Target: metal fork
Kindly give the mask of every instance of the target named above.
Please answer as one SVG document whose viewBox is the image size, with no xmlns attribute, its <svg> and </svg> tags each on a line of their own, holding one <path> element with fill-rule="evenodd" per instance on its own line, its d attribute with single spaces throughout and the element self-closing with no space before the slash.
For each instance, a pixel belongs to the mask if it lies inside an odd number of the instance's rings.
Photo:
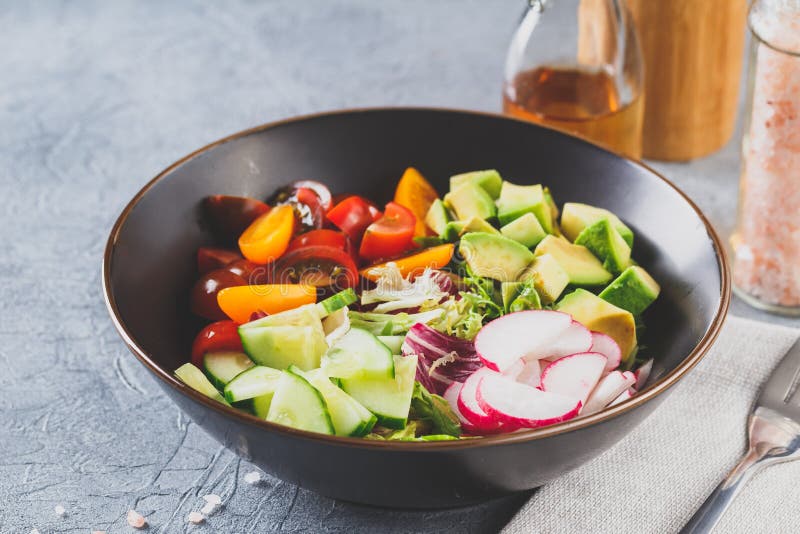
<svg viewBox="0 0 800 534">
<path fill-rule="evenodd" d="M 707 499 L 681 531 L 681 534 L 693 534 L 708 533 L 712 531 L 731 503 L 750 479 L 765 466 L 800 458 L 800 395 L 798 391 L 800 384 L 800 340 L 794 344 L 774 370 L 765 384 L 749 418 L 748 440 L 749 446 L 747 451 L 740 461 Z"/>
</svg>

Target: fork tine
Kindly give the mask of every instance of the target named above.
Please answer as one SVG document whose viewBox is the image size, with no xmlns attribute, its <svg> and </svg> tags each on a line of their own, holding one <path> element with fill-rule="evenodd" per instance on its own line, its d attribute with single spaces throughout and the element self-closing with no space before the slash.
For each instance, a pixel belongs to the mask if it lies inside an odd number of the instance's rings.
<svg viewBox="0 0 800 534">
<path fill-rule="evenodd" d="M 796 395 L 800 385 L 800 340 L 798 340 L 787 353 L 774 370 L 765 384 L 756 405 L 765 406 L 777 411 L 781 411 L 787 408 L 786 404 Z"/>
</svg>

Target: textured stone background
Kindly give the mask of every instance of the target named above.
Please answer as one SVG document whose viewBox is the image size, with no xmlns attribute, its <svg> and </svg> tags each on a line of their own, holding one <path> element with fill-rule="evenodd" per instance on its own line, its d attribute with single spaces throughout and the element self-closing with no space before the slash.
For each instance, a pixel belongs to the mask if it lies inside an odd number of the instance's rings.
<svg viewBox="0 0 800 534">
<path fill-rule="evenodd" d="M 217 445 L 177 410 L 163 395 L 119 340 L 105 312 L 100 291 L 100 263 L 107 232 L 127 200 L 154 174 L 189 151 L 237 130 L 291 115 L 344 107 L 413 104 L 498 110 L 500 76 L 505 49 L 523 3 L 516 0 L 256 1 L 200 2 L 4 1 L 0 8 L 0 311 L 0 533 L 49 532 L 127 531 L 124 513 L 134 507 L 149 518 L 151 532 L 268 532 L 282 530 L 300 532 L 481 532 L 497 530 L 519 506 L 524 495 L 465 509 L 439 512 L 396 512 L 335 502 L 271 479 L 254 488 L 241 481 L 251 467 Z M 656 166 L 686 189 L 726 235 L 734 221 L 738 160 L 737 140 L 721 152 L 698 163 Z M 220 493 L 227 506 L 204 525 L 187 528 L 185 515 L 202 507 L 202 494 Z M 67 516 L 59 519 L 52 510 L 57 503 L 66 506 Z M 735 303 L 735 313 L 765 318 Z"/>
</svg>

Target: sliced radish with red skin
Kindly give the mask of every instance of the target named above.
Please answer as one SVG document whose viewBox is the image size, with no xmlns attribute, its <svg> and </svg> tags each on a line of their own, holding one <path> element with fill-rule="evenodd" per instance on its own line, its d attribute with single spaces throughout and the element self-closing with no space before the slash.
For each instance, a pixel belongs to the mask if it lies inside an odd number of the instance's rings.
<svg viewBox="0 0 800 534">
<path fill-rule="evenodd" d="M 608 406 L 613 406 L 621 403 L 632 398 L 635 394 L 635 390 L 629 388 L 612 401 Z"/>
<path fill-rule="evenodd" d="M 601 379 L 598 384 L 589 396 L 582 411 L 582 415 L 588 415 L 600 411 L 636 382 L 632 373 L 628 372 L 613 371 Z"/>
<path fill-rule="evenodd" d="M 458 382 L 454 382 L 443 392 L 443 398 L 446 400 L 453 411 L 457 416 L 461 424 L 463 431 L 473 434 L 480 432 L 461 412 L 458 406 L 458 397 L 464 384 Z"/>
<path fill-rule="evenodd" d="M 526 363 L 522 371 L 517 375 L 516 380 L 518 382 L 533 387 L 539 387 L 541 383 L 541 363 L 543 361 L 533 361 Z"/>
<path fill-rule="evenodd" d="M 592 346 L 593 340 L 592 334 L 587 328 L 577 321 L 572 320 L 570 325 L 558 338 L 554 343 L 544 348 L 545 358 L 541 358 L 528 356 L 526 360 L 539 359 L 545 359 L 553 361 L 568 355 L 589 352 Z"/>
<path fill-rule="evenodd" d="M 587 352 L 585 353 L 568 355 L 549 364 L 543 371 L 541 377 L 541 389 L 546 392 L 557 393 L 568 397 L 580 399 L 582 403 L 585 403 L 589 395 L 598 383 L 605 368 L 607 359 L 603 354 Z"/>
<path fill-rule="evenodd" d="M 637 369 L 634 373 L 636 378 L 636 382 L 635 386 L 636 390 L 641 390 L 645 385 L 651 373 L 653 364 L 653 359 L 649 359 Z"/>
<path fill-rule="evenodd" d="M 479 405 L 476 398 L 477 389 L 480 382 L 483 377 L 493 375 L 501 376 L 499 374 L 487 368 L 482 368 L 470 375 L 464 383 L 457 400 L 457 405 L 462 415 L 474 426 L 482 431 L 490 431 L 500 428 L 500 422 L 495 418 L 486 413 Z"/>
<path fill-rule="evenodd" d="M 501 374 L 509 379 L 516 380 L 519 375 L 523 370 L 526 366 L 526 362 L 521 358 Z"/>
<path fill-rule="evenodd" d="M 591 332 L 592 339 L 591 352 L 596 352 L 602 354 L 607 357 L 606 371 L 609 372 L 615 370 L 619 365 L 621 361 L 621 349 L 614 339 L 607 335 L 599 332 Z"/>
<path fill-rule="evenodd" d="M 565 421 L 574 417 L 579 413 L 581 405 L 580 400 L 552 393 L 544 392 L 538 389 L 508 380 L 499 374 L 482 376 L 477 391 L 477 399 L 479 404 L 485 411 L 505 424 L 515 425 L 530 428 L 535 428 Z"/>
<path fill-rule="evenodd" d="M 503 372 L 514 365 L 519 358 L 540 359 L 547 356 L 547 351 L 571 325 L 572 317 L 565 313 L 547 310 L 531 310 L 511 313 L 496 319 L 485 325 L 478 333 L 475 339 L 475 348 L 479 356 L 486 366 L 495 371 Z"/>
</svg>

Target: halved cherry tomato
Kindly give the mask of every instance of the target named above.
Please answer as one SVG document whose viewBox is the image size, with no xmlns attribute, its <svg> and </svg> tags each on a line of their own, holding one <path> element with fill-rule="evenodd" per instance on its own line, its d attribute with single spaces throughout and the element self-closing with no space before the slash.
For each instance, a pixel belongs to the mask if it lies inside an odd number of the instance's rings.
<svg viewBox="0 0 800 534">
<path fill-rule="evenodd" d="M 201 330 L 195 338 L 193 343 L 191 360 L 193 364 L 202 368 L 203 364 L 202 360 L 204 354 L 208 352 L 225 351 L 243 351 L 240 337 L 238 333 L 238 323 L 228 320 L 222 320 L 210 324 Z"/>
<path fill-rule="evenodd" d="M 343 233 L 339 231 L 328 229 L 319 229 L 310 231 L 299 235 L 292 240 L 289 245 L 286 252 L 287 254 L 292 251 L 298 249 L 311 246 L 329 246 L 344 250 L 350 255 L 350 245 L 348 237 Z"/>
<path fill-rule="evenodd" d="M 389 202 L 382 217 L 368 226 L 362 239 L 359 251 L 359 257 L 369 260 L 374 260 L 394 257 L 414 247 L 412 239 L 414 235 L 416 219 L 413 213 L 408 209 L 394 202 Z"/>
<path fill-rule="evenodd" d="M 380 213 L 372 203 L 360 196 L 350 196 L 340 202 L 336 205 L 327 213 L 327 217 L 331 222 L 348 235 L 354 244 L 359 242 L 365 229 L 380 217 Z"/>
<path fill-rule="evenodd" d="M 296 188 L 310 189 L 317 195 L 320 204 L 323 210 L 327 212 L 329 210 L 333 207 L 332 196 L 330 190 L 325 185 L 320 182 L 312 180 L 302 180 L 293 183 L 292 185 Z"/>
<path fill-rule="evenodd" d="M 226 266 L 242 258 L 240 253 L 232 250 L 212 247 L 199 247 L 197 251 L 197 264 L 198 272 L 201 274 Z"/>
<path fill-rule="evenodd" d="M 408 256 L 392 260 L 397 266 L 401 273 L 405 276 L 415 277 L 422 273 L 427 268 L 436 269 L 440 269 L 446 266 L 452 258 L 454 251 L 454 244 L 449 243 L 422 250 Z M 360 274 L 366 278 L 374 281 L 378 278 L 376 274 L 371 273 L 371 269 L 384 266 L 385 262 L 365 268 L 361 270 Z"/>
<path fill-rule="evenodd" d="M 275 265 L 275 283 L 286 284 L 299 283 L 322 288 L 331 288 L 335 290 L 341 290 L 357 286 L 359 277 L 357 267 L 351 256 L 342 248 L 338 248 L 331 246 L 315 245 L 296 249 L 286 253 Z"/>
<path fill-rule="evenodd" d="M 274 285 L 248 285 L 226 288 L 218 293 L 217 298 L 219 306 L 228 317 L 238 322 L 247 322 L 254 312 L 262 311 L 268 314 L 272 314 L 298 307 L 302 305 L 316 302 L 316 288 L 312 286 L 296 284 L 276 284 Z"/>
<path fill-rule="evenodd" d="M 242 197 L 222 195 L 212 195 L 204 198 L 203 207 L 209 221 L 220 236 L 226 240 L 235 240 L 253 221 L 270 210 L 268 205 L 258 200 L 246 197 Z"/>
<path fill-rule="evenodd" d="M 245 258 L 256 263 L 265 264 L 278 259 L 285 251 L 293 234 L 294 226 L 294 213 L 292 207 L 288 205 L 276 206 L 269 212 L 256 219 L 241 235 L 239 239 L 239 247 Z"/>
<path fill-rule="evenodd" d="M 217 301 L 217 294 L 222 290 L 229 287 L 247 285 L 247 280 L 238 274 L 232 272 L 224 268 L 211 271 L 203 275 L 195 284 L 192 288 L 190 294 L 190 308 L 193 313 L 207 319 L 216 321 L 226 319 L 226 315 L 220 308 Z"/>
<path fill-rule="evenodd" d="M 244 278 L 249 281 L 259 270 L 263 269 L 263 266 L 249 260 L 241 258 L 223 267 L 225 269 Z"/>
<path fill-rule="evenodd" d="M 416 216 L 415 236 L 422 236 L 431 235 L 424 221 L 426 215 L 432 203 L 438 198 L 438 194 L 431 184 L 413 167 L 408 167 L 404 173 L 397 185 L 395 193 L 394 201 L 399 204 L 409 209 Z"/>
</svg>

